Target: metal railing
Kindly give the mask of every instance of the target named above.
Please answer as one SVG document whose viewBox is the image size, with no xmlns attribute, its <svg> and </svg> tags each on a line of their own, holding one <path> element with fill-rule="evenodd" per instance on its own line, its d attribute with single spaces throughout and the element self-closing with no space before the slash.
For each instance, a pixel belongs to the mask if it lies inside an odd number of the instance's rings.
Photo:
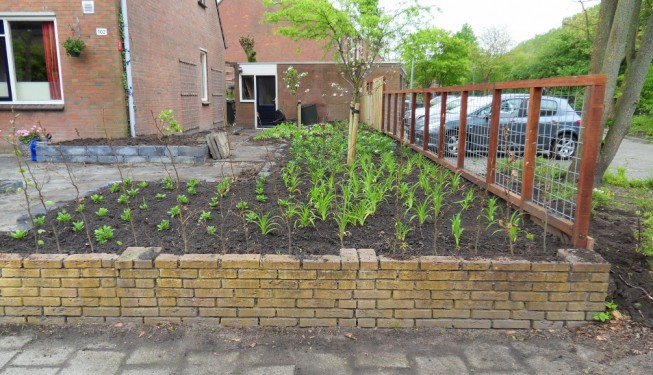
<svg viewBox="0 0 653 375">
<path fill-rule="evenodd" d="M 587 248 L 592 246 L 588 237 L 595 166 L 600 144 L 600 128 L 606 79 L 606 75 L 592 75 L 461 86 L 391 91 L 384 91 L 382 107 L 382 131 L 445 167 L 460 174 L 471 182 L 504 199 L 552 232 L 568 239 L 577 248 Z M 424 101 L 423 109 L 417 109 L 418 97 Z"/>
</svg>

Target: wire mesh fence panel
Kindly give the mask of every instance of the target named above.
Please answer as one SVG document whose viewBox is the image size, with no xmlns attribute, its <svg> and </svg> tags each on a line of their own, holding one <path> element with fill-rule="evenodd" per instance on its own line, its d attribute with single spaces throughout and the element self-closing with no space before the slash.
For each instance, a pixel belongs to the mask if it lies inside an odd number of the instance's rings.
<svg viewBox="0 0 653 375">
<path fill-rule="evenodd" d="M 579 177 L 578 168 L 580 160 L 579 151 L 582 145 L 584 127 L 581 120 L 585 110 L 583 103 L 584 87 L 553 87 L 544 88 L 540 108 L 540 120 L 538 126 L 538 157 L 535 162 L 535 168 L 532 200 L 536 203 L 547 208 L 548 212 L 573 221 L 576 206 L 577 184 Z"/>
<path fill-rule="evenodd" d="M 489 123 L 491 112 L 492 96 L 490 92 L 478 90 L 476 91 L 470 91 L 467 102 L 467 114 L 465 148 L 464 168 L 477 175 L 485 179 L 487 172 L 487 162 L 489 139 Z"/>
</svg>

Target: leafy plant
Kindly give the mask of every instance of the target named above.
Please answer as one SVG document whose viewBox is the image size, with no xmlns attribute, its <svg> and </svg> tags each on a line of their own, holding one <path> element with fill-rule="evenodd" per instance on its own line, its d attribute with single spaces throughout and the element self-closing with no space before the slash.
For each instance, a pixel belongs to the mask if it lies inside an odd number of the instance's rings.
<svg viewBox="0 0 653 375">
<path fill-rule="evenodd" d="M 164 190 L 173 190 L 174 188 L 173 182 L 172 178 L 168 177 L 164 177 L 162 181 L 164 185 Z"/>
<path fill-rule="evenodd" d="M 257 218 L 258 220 L 258 215 L 256 212 L 252 211 L 248 211 L 246 215 L 245 216 L 246 221 L 252 223 L 256 222 Z"/>
<path fill-rule="evenodd" d="M 89 198 L 95 203 L 100 203 L 104 201 L 104 197 L 102 195 L 98 194 L 94 194 Z"/>
<path fill-rule="evenodd" d="M 180 216 L 181 212 L 181 207 L 178 205 L 174 206 L 166 213 L 171 217 L 176 217 Z"/>
<path fill-rule="evenodd" d="M 79 204 L 78 204 L 75 210 L 76 212 L 80 213 L 84 212 L 86 208 L 85 206 L 86 205 L 81 203 Z"/>
<path fill-rule="evenodd" d="M 10 236 L 15 239 L 20 239 L 25 238 L 28 232 L 23 230 L 17 230 L 15 231 L 10 233 Z"/>
<path fill-rule="evenodd" d="M 110 192 L 113 193 L 117 193 L 119 192 L 121 188 L 120 189 L 120 184 L 116 182 L 114 182 L 110 187 Z"/>
<path fill-rule="evenodd" d="M 165 219 L 163 219 L 160 223 L 156 225 L 158 231 L 169 230 L 170 228 L 170 221 Z"/>
<path fill-rule="evenodd" d="M 230 189 L 230 177 L 226 177 L 218 183 L 216 187 L 216 191 L 219 197 L 225 197 L 229 191 Z"/>
<path fill-rule="evenodd" d="M 194 188 L 198 186 L 199 184 L 199 180 L 195 178 L 190 178 L 187 183 L 187 187 L 192 187 Z"/>
<path fill-rule="evenodd" d="M 427 195 L 423 201 L 418 202 L 415 206 L 415 215 L 418 219 L 418 222 L 420 226 L 424 225 L 427 219 L 430 217 L 428 213 L 429 212 L 429 208 L 431 204 L 430 199 L 431 198 Z"/>
<path fill-rule="evenodd" d="M 185 195 L 182 194 L 177 197 L 177 201 L 181 204 L 188 204 L 189 202 L 189 198 Z"/>
<path fill-rule="evenodd" d="M 58 211 L 56 220 L 59 222 L 68 222 L 72 220 L 72 215 L 65 210 L 63 210 L 59 212 Z"/>
<path fill-rule="evenodd" d="M 202 211 L 200 214 L 200 221 L 207 221 L 212 219 L 212 213 L 209 211 Z"/>
<path fill-rule="evenodd" d="M 137 196 L 140 190 L 139 188 L 133 188 L 128 190 L 127 189 L 127 194 L 131 197 Z"/>
<path fill-rule="evenodd" d="M 403 243 L 404 242 L 405 242 L 407 236 L 412 229 L 412 227 L 408 221 L 408 223 L 401 220 L 397 220 L 395 223 L 395 235 L 397 239 Z"/>
<path fill-rule="evenodd" d="M 147 210 L 149 206 L 148 205 L 146 202 L 144 196 L 143 198 L 143 202 L 140 206 L 139 204 L 139 209 L 143 210 Z"/>
<path fill-rule="evenodd" d="M 124 194 L 121 194 L 117 200 L 118 203 L 121 204 L 127 204 L 129 203 L 129 199 L 128 195 Z"/>
<path fill-rule="evenodd" d="M 75 232 L 79 232 L 85 229 L 84 221 L 80 221 L 75 221 L 71 224 L 73 225 L 72 230 Z"/>
<path fill-rule="evenodd" d="M 162 131 L 168 135 L 175 133 L 182 133 L 183 129 L 182 125 L 174 118 L 173 112 L 170 108 L 165 110 L 162 110 L 159 114 L 158 118 L 162 125 Z"/>
<path fill-rule="evenodd" d="M 236 208 L 239 210 L 243 211 L 248 209 L 248 203 L 245 201 L 240 201 L 236 204 Z"/>
<path fill-rule="evenodd" d="M 266 235 L 270 234 L 279 229 L 280 225 L 276 222 L 275 223 L 275 218 L 279 218 L 276 216 L 274 216 L 269 212 L 266 213 L 256 214 L 256 220 L 253 222 L 259 227 L 261 234 Z"/>
<path fill-rule="evenodd" d="M 462 226 L 462 223 L 461 214 L 459 211 L 453 218 L 451 222 L 452 228 L 452 233 L 454 236 L 457 250 L 460 250 L 460 242 L 461 236 L 464 230 Z"/>
<path fill-rule="evenodd" d="M 127 187 L 131 187 L 133 183 L 133 182 L 132 178 L 128 177 L 125 177 L 122 181 L 123 186 Z"/>
<path fill-rule="evenodd" d="M 113 229 L 111 226 L 105 225 L 104 226 L 97 228 L 94 232 L 96 241 L 101 244 L 104 244 L 110 240 L 113 239 Z"/>
<path fill-rule="evenodd" d="M 155 196 L 155 197 L 157 200 L 161 200 L 165 198 L 166 196 L 166 194 L 162 193 L 157 193 Z"/>
<path fill-rule="evenodd" d="M 606 322 L 612 320 L 618 312 L 617 309 L 618 305 L 612 301 L 607 301 L 604 303 L 606 310 L 607 311 L 600 312 L 593 315 L 593 319 L 597 321 Z"/>
<path fill-rule="evenodd" d="M 217 228 L 214 226 L 207 226 L 206 229 L 207 234 L 211 235 L 215 235 L 217 232 Z"/>
<path fill-rule="evenodd" d="M 105 207 L 101 207 L 94 213 L 99 217 L 105 217 L 108 213 L 109 212 L 108 209 L 104 208 Z"/>
<path fill-rule="evenodd" d="M 256 200 L 263 203 L 267 201 L 268 199 L 266 195 L 262 194 L 258 194 L 256 197 Z"/>
<path fill-rule="evenodd" d="M 213 208 L 217 207 L 219 203 L 219 202 L 217 197 L 212 197 L 210 203 L 209 201 L 209 206 Z"/>
<path fill-rule="evenodd" d="M 74 56 L 79 56 L 82 50 L 84 50 L 86 46 L 84 41 L 80 37 L 71 36 L 66 39 L 63 45 L 69 55 Z"/>
<path fill-rule="evenodd" d="M 314 227 L 315 225 L 315 214 L 311 208 L 308 204 L 302 204 L 298 209 L 297 215 L 298 219 L 296 220 L 295 225 L 301 228 Z"/>
<path fill-rule="evenodd" d="M 125 209 L 124 209 L 120 217 L 122 221 L 130 221 L 132 218 L 132 213 L 131 209 L 127 208 Z"/>
<path fill-rule="evenodd" d="M 148 187 L 149 185 L 150 184 L 146 181 L 142 181 L 138 184 L 139 188 L 144 189 Z"/>
<path fill-rule="evenodd" d="M 38 216 L 33 218 L 34 225 L 37 226 L 43 225 L 45 222 L 46 217 L 44 216 Z"/>
<path fill-rule="evenodd" d="M 197 194 L 196 188 L 194 187 L 189 186 L 188 188 L 187 186 L 187 190 L 188 194 L 193 196 Z"/>
</svg>

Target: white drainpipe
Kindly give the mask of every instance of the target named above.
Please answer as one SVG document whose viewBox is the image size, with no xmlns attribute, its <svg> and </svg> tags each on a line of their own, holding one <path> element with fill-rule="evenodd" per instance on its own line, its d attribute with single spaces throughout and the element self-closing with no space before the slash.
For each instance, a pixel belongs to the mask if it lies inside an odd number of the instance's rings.
<svg viewBox="0 0 653 375">
<path fill-rule="evenodd" d="M 127 85 L 128 105 L 129 118 L 130 130 L 130 134 L 132 137 L 136 137 L 135 115 L 134 108 L 133 85 L 131 65 L 130 42 L 130 37 L 128 23 L 127 0 L 121 0 L 121 5 L 123 20 L 124 46 L 123 46 L 125 53 L 125 64 Z"/>
</svg>

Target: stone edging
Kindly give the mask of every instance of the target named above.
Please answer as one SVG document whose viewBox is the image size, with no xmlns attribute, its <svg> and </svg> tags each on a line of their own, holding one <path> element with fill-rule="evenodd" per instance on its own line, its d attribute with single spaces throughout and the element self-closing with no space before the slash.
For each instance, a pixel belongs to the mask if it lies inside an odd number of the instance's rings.
<svg viewBox="0 0 653 375">
<path fill-rule="evenodd" d="M 25 257 L 15 254 L 0 253 L 1 276 L 0 323 L 66 323 L 89 322 L 185 323 L 200 322 L 226 326 L 318 326 L 478 328 L 541 329 L 585 324 L 596 312 L 603 311 L 607 293 L 610 265 L 593 252 L 585 250 L 559 250 L 560 262 L 535 262 L 508 260 L 462 260 L 452 257 L 427 256 L 409 260 L 393 260 L 368 249 L 342 249 L 340 255 L 299 258 L 285 255 L 182 255 L 160 254 L 160 248 L 128 248 L 122 255 L 98 254 L 36 254 Z"/>
<path fill-rule="evenodd" d="M 52 162 L 95 163 L 103 164 L 120 163 L 134 163 L 157 162 L 171 163 L 165 146 L 137 145 L 139 146 L 110 146 L 106 145 L 96 146 L 71 146 L 55 145 L 41 142 L 37 144 L 37 162 Z M 208 155 L 208 145 L 202 145 L 200 146 L 169 146 L 170 151 L 176 163 L 202 164 L 206 162 Z"/>
</svg>

